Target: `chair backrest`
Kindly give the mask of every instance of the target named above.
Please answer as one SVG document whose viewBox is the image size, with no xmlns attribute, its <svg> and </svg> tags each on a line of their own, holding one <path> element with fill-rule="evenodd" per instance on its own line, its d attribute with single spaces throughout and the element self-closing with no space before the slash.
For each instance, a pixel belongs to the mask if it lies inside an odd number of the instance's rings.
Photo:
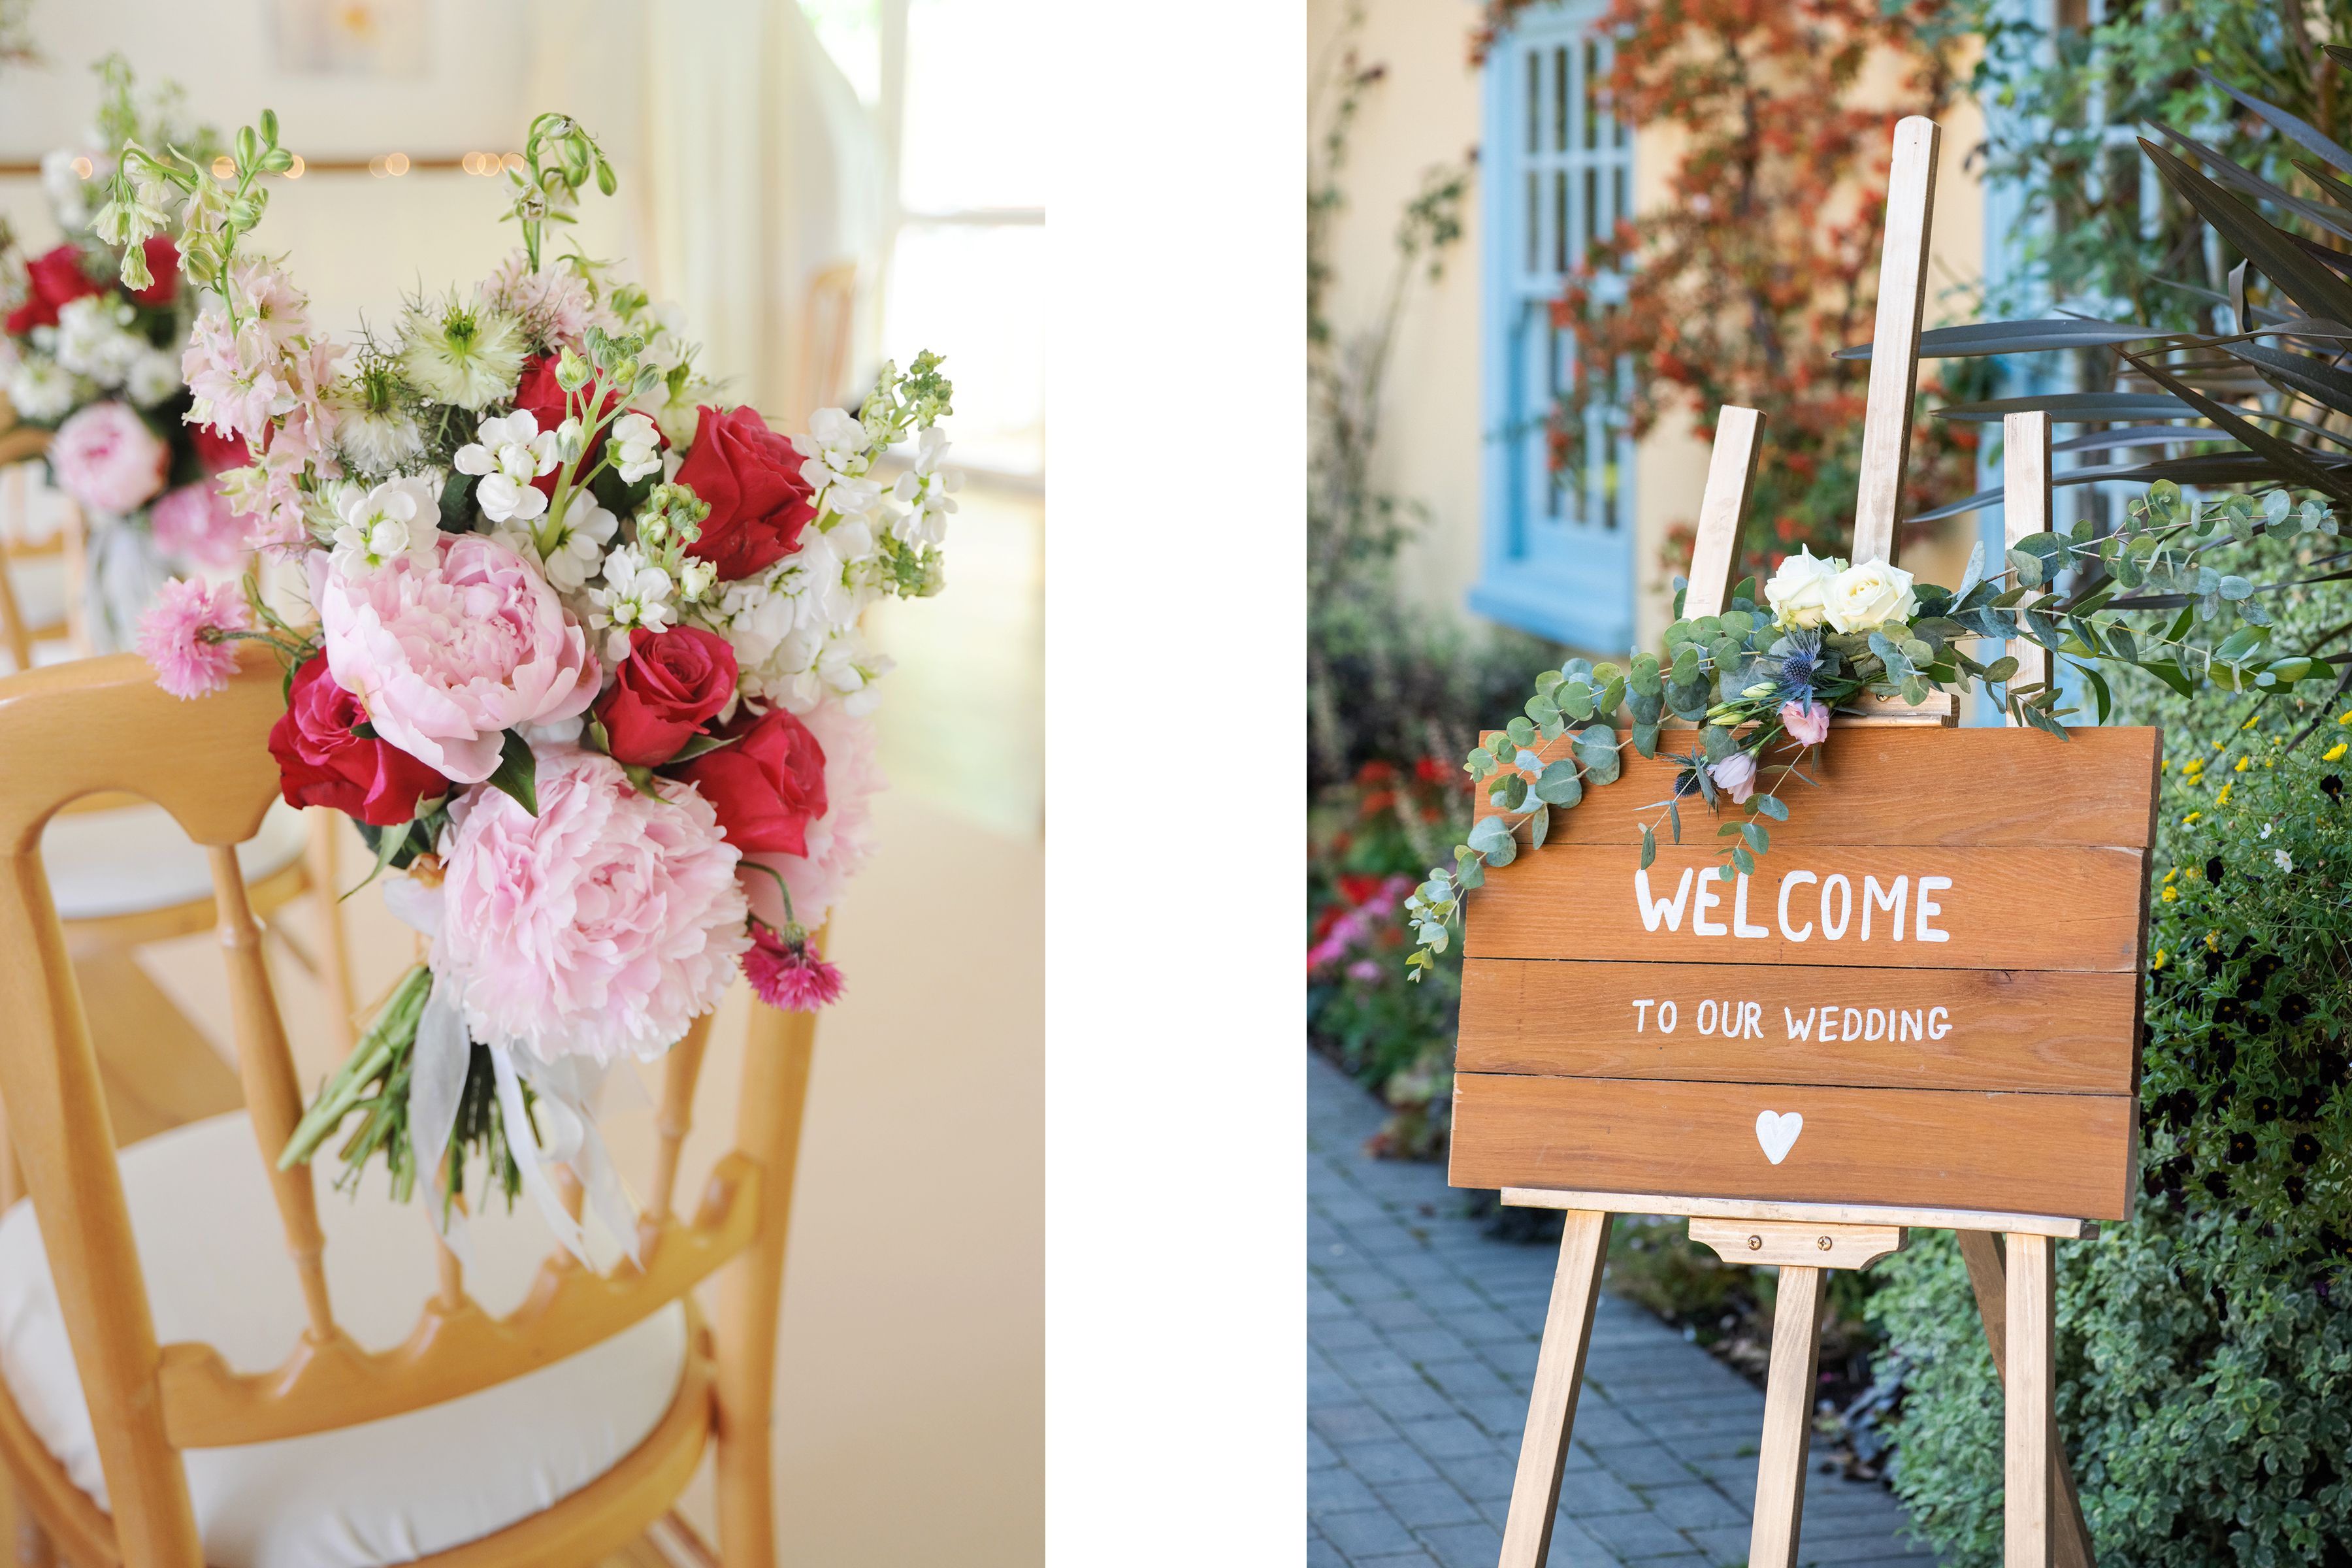
<svg viewBox="0 0 2352 1568">
<path fill-rule="evenodd" d="M 794 405 L 783 411 L 785 429 L 803 429 L 814 409 L 836 405 L 848 372 L 859 271 L 858 264 L 851 260 L 824 268 L 811 276 L 795 353 L 792 392 Z"/>
<path fill-rule="evenodd" d="M 0 647 L 8 650 L 16 669 L 32 668 L 35 642 L 64 633 L 79 655 L 88 653 L 79 615 L 85 573 L 81 515 L 69 500 L 57 528 L 37 542 L 29 536 L 31 465 L 47 452 L 51 432 L 35 427 L 9 426 L 5 402 L 0 402 Z M 56 621 L 34 618 L 18 592 L 12 567 L 30 561 L 61 557 L 65 565 L 64 616 Z"/>
<path fill-rule="evenodd" d="M 439 1285 L 406 1345 L 370 1353 L 336 1325 L 309 1168 L 276 1170 L 301 1109 L 296 1073 L 234 849 L 255 834 L 279 785 L 265 737 L 283 708 L 280 668 L 266 648 L 248 643 L 228 691 L 184 703 L 160 690 L 143 659 L 122 654 L 0 678 L 0 1101 L 38 1219 L 99 1443 L 120 1545 L 130 1561 L 198 1562 L 179 1448 L 267 1441 L 382 1418 L 488 1387 L 609 1337 L 670 1302 L 739 1254 L 723 1289 L 718 1365 L 720 1405 L 751 1405 L 764 1428 L 790 1185 L 806 1079 L 809 1030 L 797 1017 L 783 1049 L 757 1037 L 746 1057 L 735 1150 L 718 1162 L 696 1219 L 682 1223 L 670 1208 L 709 1024 L 706 1017 L 668 1058 L 657 1126 L 661 1142 L 639 1246 L 643 1268 L 624 1261 L 601 1277 L 556 1253 L 520 1310 L 495 1322 L 466 1296 L 458 1263 L 443 1248 Z M 68 802 L 100 791 L 124 791 L 158 803 L 210 857 L 245 1098 L 302 1290 L 309 1325 L 281 1367 L 265 1373 L 236 1373 L 210 1345 L 158 1346 L 79 990 L 38 855 L 43 825 Z"/>
</svg>

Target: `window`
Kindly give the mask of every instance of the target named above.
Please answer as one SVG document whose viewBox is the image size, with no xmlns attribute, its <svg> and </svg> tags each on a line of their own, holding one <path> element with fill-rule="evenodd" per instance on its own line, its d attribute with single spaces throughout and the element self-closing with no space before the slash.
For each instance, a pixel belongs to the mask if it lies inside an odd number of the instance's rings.
<svg viewBox="0 0 2352 1568">
<path fill-rule="evenodd" d="M 1594 238 L 1632 215 L 1633 134 L 1608 111 L 1603 84 L 1612 60 L 1610 41 L 1590 31 L 1601 8 L 1596 0 L 1577 0 L 1526 12 L 1487 58 L 1482 151 L 1485 483 L 1482 574 L 1469 598 L 1472 609 L 1502 622 L 1595 651 L 1629 647 L 1633 635 L 1633 448 L 1622 414 L 1596 401 L 1575 428 L 1552 429 L 1552 409 L 1575 374 L 1573 336 L 1551 324 L 1551 305 Z M 1614 309 L 1609 280 L 1595 290 L 1596 309 Z M 1621 386 L 1633 372 L 1621 364 L 1611 371 Z"/>
</svg>

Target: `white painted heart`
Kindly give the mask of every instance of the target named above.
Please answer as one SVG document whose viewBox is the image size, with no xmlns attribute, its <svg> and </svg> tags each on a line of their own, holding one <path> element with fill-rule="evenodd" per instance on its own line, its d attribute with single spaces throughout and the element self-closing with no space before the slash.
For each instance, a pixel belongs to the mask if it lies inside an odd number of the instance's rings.
<svg viewBox="0 0 2352 1568">
<path fill-rule="evenodd" d="M 1777 1113 L 1768 1110 L 1759 1112 L 1756 1121 L 1756 1137 L 1769 1162 L 1776 1166 L 1784 1160 L 1802 1131 L 1803 1118 L 1799 1112 Z"/>
</svg>

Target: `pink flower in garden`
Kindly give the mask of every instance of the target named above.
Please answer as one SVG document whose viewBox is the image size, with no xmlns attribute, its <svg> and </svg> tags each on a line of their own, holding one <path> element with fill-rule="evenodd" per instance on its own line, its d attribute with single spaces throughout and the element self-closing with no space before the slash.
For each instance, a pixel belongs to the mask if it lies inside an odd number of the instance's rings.
<svg viewBox="0 0 2352 1568">
<path fill-rule="evenodd" d="M 763 924 L 755 927 L 754 944 L 742 959 L 745 975 L 755 994 L 766 1005 L 789 1011 L 814 1012 L 839 997 L 845 984 L 838 970 L 816 952 L 804 938 L 789 940 Z"/>
<path fill-rule="evenodd" d="M 320 615 L 330 668 L 340 685 L 358 695 L 382 737 L 456 782 L 485 781 L 499 767 L 504 730 L 576 717 L 597 696 L 600 670 L 583 631 L 536 569 L 508 546 L 484 535 L 439 537 L 436 565 L 420 568 L 409 557 L 346 576 L 322 551 L 309 556 L 312 603 Z"/>
<path fill-rule="evenodd" d="M 1744 804 L 1753 792 L 1757 765 L 1753 753 L 1741 750 L 1710 766 L 1709 771 L 1716 785 L 1729 793 L 1735 804 Z"/>
<path fill-rule="evenodd" d="M 122 516 L 132 512 L 161 489 L 170 450 L 126 403 L 110 401 L 93 404 L 74 414 L 59 426 L 47 453 L 59 486 L 88 508 L 107 515 Z"/>
<path fill-rule="evenodd" d="M 216 636 L 219 632 L 253 630 L 252 613 L 236 584 L 209 585 L 200 581 L 184 580 L 167 583 L 142 618 L 134 647 L 155 669 L 160 687 L 183 700 L 227 689 L 228 679 L 238 666 L 233 643 Z"/>
<path fill-rule="evenodd" d="M 814 736 L 824 753 L 826 812 L 804 825 L 805 857 L 777 853 L 752 853 L 746 862 L 775 870 L 789 887 L 793 914 L 786 916 L 774 879 L 755 872 L 745 879 L 754 914 L 779 930 L 794 921 L 811 931 L 820 927 L 849 881 L 870 856 L 871 796 L 887 784 L 877 760 L 874 727 L 870 719 L 851 716 L 835 698 L 797 716 Z"/>
<path fill-rule="evenodd" d="M 550 1062 L 570 1053 L 608 1062 L 625 1054 L 651 1060 L 682 1037 L 691 1019 L 717 1006 L 750 943 L 736 850 L 724 841 L 711 807 L 690 789 L 669 784 L 659 800 L 633 789 L 618 763 L 576 747 L 557 745 L 536 752 L 537 818 L 499 790 L 478 787 L 456 802 L 445 850 L 442 922 L 431 952 L 432 967 L 457 985 L 463 1016 L 475 1038 L 526 1048 Z"/>
<path fill-rule="evenodd" d="M 227 500 L 212 479 L 172 489 L 157 501 L 151 514 L 152 533 L 158 548 L 202 565 L 223 568 L 236 564 L 243 550 L 242 531 Z"/>
<path fill-rule="evenodd" d="M 1830 714 L 1826 708 L 1808 699 L 1802 701 L 1793 700 L 1784 703 L 1779 710 L 1779 718 L 1790 738 L 1802 745 L 1817 745 L 1824 742 L 1828 733 Z"/>
<path fill-rule="evenodd" d="M 1365 984 L 1376 984 L 1381 980 L 1384 973 L 1379 963 L 1370 958 L 1358 960 L 1348 966 L 1347 973 L 1350 978 Z"/>
</svg>

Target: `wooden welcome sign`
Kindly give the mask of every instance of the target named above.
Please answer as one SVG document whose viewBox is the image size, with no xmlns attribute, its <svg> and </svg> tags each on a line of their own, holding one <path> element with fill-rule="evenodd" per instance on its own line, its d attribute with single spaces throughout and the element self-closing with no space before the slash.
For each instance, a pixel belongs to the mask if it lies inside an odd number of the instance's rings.
<svg viewBox="0 0 2352 1568">
<path fill-rule="evenodd" d="M 2053 1243 L 2129 1216 L 2137 1189 L 2139 1007 L 2161 740 L 2154 730 L 2077 730 L 2069 742 L 2027 730 L 1958 730 L 1942 695 L 1920 708 L 1885 702 L 1837 716 L 1807 789 L 1753 873 L 1720 880 L 1711 835 L 1637 860 L 1638 820 L 1673 795 L 1678 764 L 1626 754 L 1624 775 L 1558 818 L 1544 847 L 1495 868 L 1467 907 L 1451 1154 L 1454 1184 L 1502 1190 L 1506 1203 L 1565 1210 L 1561 1253 L 1502 1552 L 1503 1568 L 1543 1563 L 1613 1213 L 1689 1215 L 1692 1237 L 1729 1260 L 1780 1266 L 1749 1568 L 1784 1568 L 1795 1561 L 1826 1268 L 1861 1268 L 1905 1246 L 1913 1226 L 1956 1228 L 2006 1387 L 2006 1568 L 2090 1567 L 2088 1539 L 2054 1427 Z M 1890 560 L 1915 383 L 1937 128 L 1916 117 L 1896 129 L 1853 561 Z M 1727 407 L 1720 421 L 1685 610 L 1692 617 L 1724 609 L 1756 454 L 1757 415 Z M 2011 542 L 2050 526 L 2049 419 L 2034 414 L 2006 422 L 2006 530 Z M 2021 682 L 2040 679 L 2047 655 L 2020 647 Z"/>
</svg>

